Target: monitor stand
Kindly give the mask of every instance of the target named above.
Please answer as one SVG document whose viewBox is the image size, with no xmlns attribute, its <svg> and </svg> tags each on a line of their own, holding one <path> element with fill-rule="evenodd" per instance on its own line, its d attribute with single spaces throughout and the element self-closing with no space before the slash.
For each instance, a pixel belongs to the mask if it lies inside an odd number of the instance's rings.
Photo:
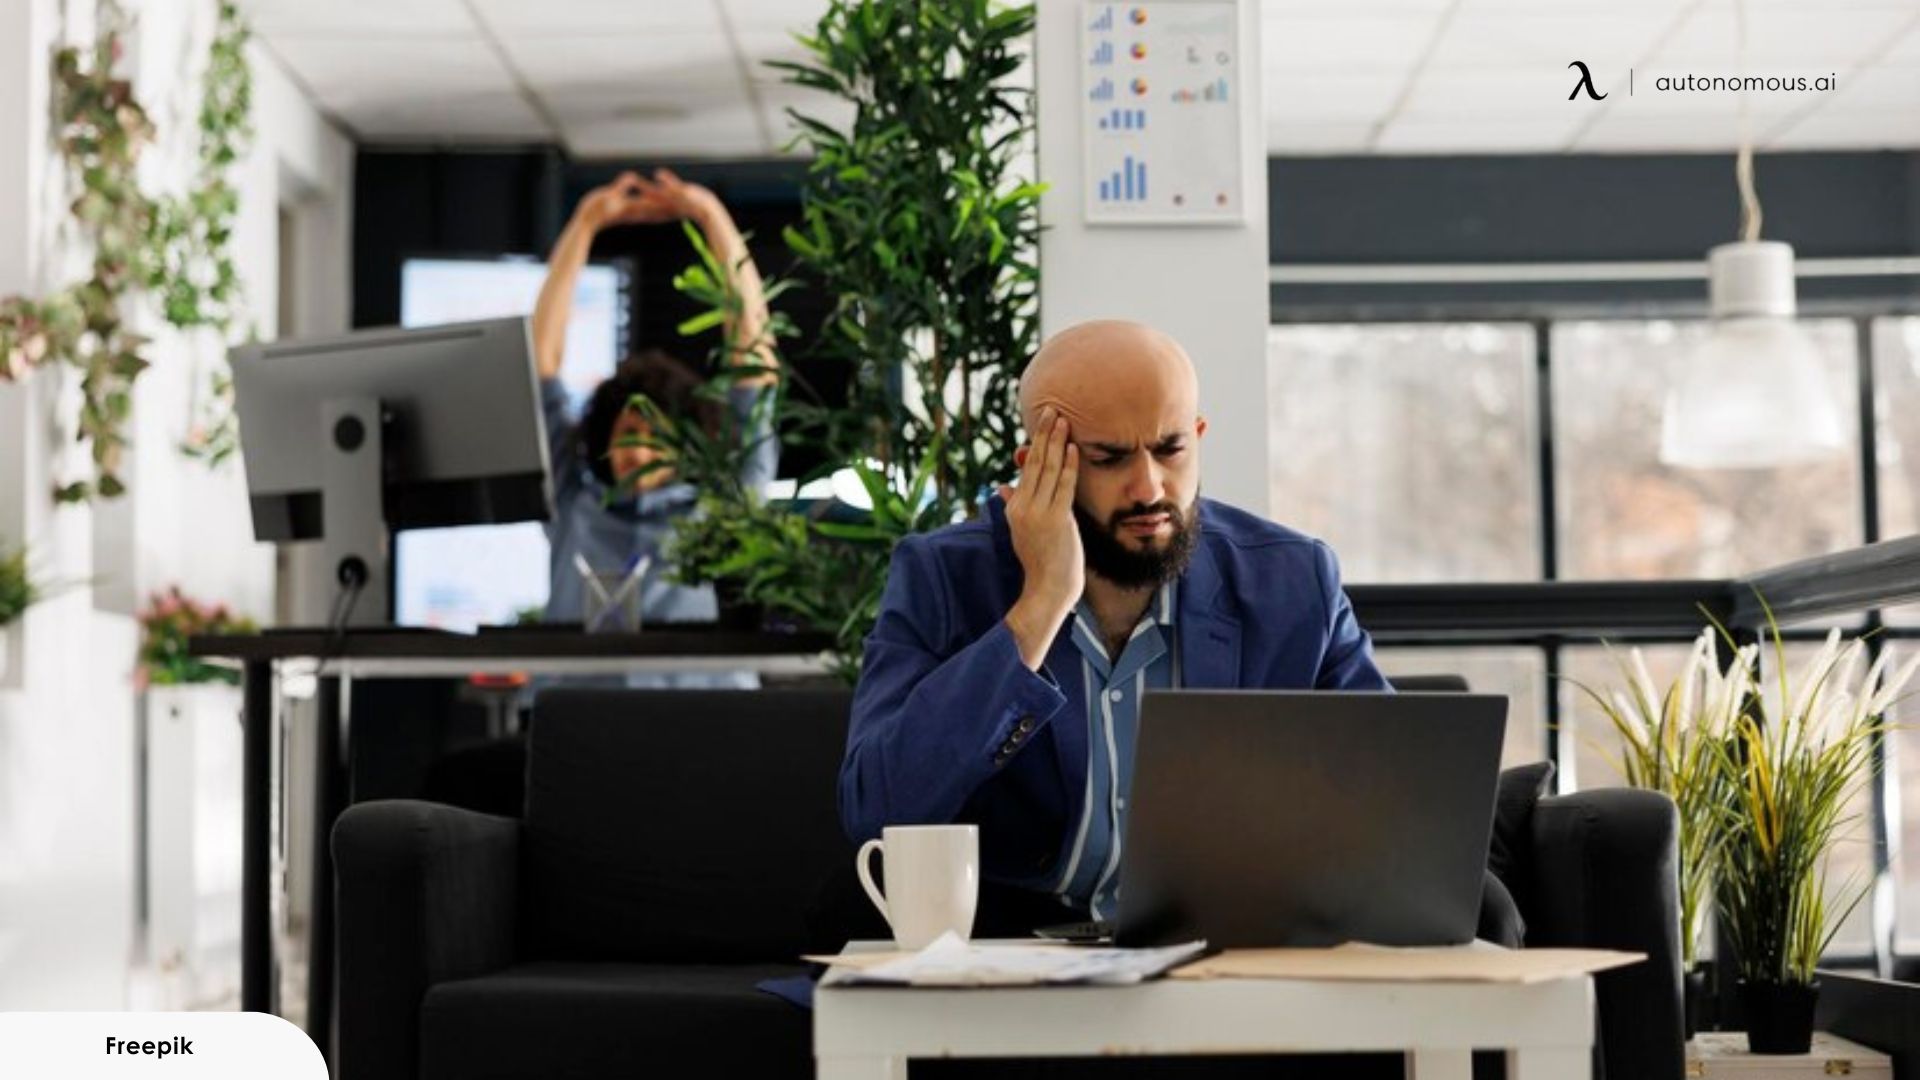
<svg viewBox="0 0 1920 1080">
<path fill-rule="evenodd" d="M 343 626 L 378 626 L 390 623 L 389 574 L 389 533 L 383 511 L 387 427 L 382 403 L 376 398 L 331 398 L 320 402 L 322 425 L 322 556 L 315 595 L 325 599 L 328 620 L 338 620 L 341 595 L 358 579 L 361 585 Z"/>
</svg>

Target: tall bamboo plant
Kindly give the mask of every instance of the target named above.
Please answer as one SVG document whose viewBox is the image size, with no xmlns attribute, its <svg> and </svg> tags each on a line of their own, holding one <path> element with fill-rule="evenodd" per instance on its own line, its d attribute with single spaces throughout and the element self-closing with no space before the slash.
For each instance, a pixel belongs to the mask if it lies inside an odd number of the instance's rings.
<svg viewBox="0 0 1920 1080">
<path fill-rule="evenodd" d="M 1741 646 L 1724 672 L 1715 654 L 1715 630 L 1707 627 L 1696 640 L 1680 673 L 1663 693 L 1656 688 L 1640 649 L 1634 647 L 1624 658 L 1608 649 L 1618 669 L 1620 686 L 1604 691 L 1573 681 L 1620 736 L 1621 750 L 1611 761 L 1629 786 L 1661 792 L 1673 800 L 1678 816 L 1678 874 L 1683 962 L 1690 969 L 1697 959 L 1717 863 L 1725 835 L 1721 826 L 1728 795 L 1725 777 L 1718 767 L 1719 750 L 1745 709 L 1759 646 Z"/>
<path fill-rule="evenodd" d="M 826 407 L 783 366 L 780 396 L 784 442 L 820 448 L 826 472 L 847 468 L 857 477 L 870 505 L 856 520 L 818 520 L 764 502 L 730 482 L 729 443 L 657 420 L 655 438 L 679 475 L 703 486 L 701 511 L 680 524 L 669 557 L 679 581 L 727 584 L 780 620 L 833 634 L 839 674 L 857 679 L 862 642 L 876 617 L 892 547 L 901 538 L 973 515 L 991 486 L 1009 478 L 1020 435 L 1016 385 L 1037 343 L 1036 262 L 1040 186 L 1019 177 L 1032 140 L 1031 92 L 1015 78 L 1034 22 L 1032 5 L 1004 6 L 984 0 L 832 0 L 816 25 L 797 37 L 811 55 L 806 62 L 776 64 L 791 81 L 852 105 L 852 122 L 842 128 L 792 109 L 799 148 L 810 152 L 801 223 L 784 231 L 803 284 L 825 295 L 829 314 L 807 353 L 837 363 L 848 389 L 845 407 Z M 727 322 L 726 278 L 703 251 L 702 261 L 676 284 L 709 309 L 682 326 L 690 334 Z M 714 387 L 735 377 L 719 367 Z"/>
<path fill-rule="evenodd" d="M 847 409 L 806 413 L 836 461 L 874 460 L 900 490 L 919 462 L 932 462 L 931 495 L 949 519 L 974 513 L 984 492 L 1008 477 L 1020 435 L 1016 396 L 1018 378 L 1037 343 L 1037 246 L 1040 185 L 1021 179 L 1032 145 L 1032 91 L 1016 78 L 1035 19 L 1032 5 L 1004 6 L 984 0 L 833 0 L 811 33 L 797 36 L 812 56 L 805 62 L 775 64 L 790 81 L 853 105 L 853 121 L 844 130 L 794 109 L 798 146 L 811 153 L 801 223 L 784 234 L 806 276 L 831 302 L 818 352 L 843 362 L 851 385 Z"/>
</svg>

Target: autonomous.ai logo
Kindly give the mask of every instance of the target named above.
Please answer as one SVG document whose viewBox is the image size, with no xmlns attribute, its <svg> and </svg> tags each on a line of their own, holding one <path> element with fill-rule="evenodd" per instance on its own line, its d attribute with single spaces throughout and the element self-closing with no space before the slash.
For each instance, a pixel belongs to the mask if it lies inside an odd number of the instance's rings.
<svg viewBox="0 0 1920 1080">
<path fill-rule="evenodd" d="M 1591 72 L 1583 61 L 1576 60 L 1569 64 L 1569 68 L 1579 68 L 1580 78 L 1566 100 L 1573 101 L 1583 89 L 1589 98 L 1596 101 L 1605 99 L 1608 95 L 1596 92 Z"/>
</svg>

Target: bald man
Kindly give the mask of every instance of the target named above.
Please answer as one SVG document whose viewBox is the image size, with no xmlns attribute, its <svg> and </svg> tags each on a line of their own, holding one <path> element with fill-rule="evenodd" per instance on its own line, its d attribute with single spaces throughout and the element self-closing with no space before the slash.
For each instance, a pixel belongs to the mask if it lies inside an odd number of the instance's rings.
<svg viewBox="0 0 1920 1080">
<path fill-rule="evenodd" d="M 856 842 L 891 824 L 971 822 L 980 826 L 984 876 L 1041 903 L 1034 921 L 1062 921 L 1062 906 L 1103 919 L 1112 917 L 1139 699 L 1148 688 L 1389 689 L 1340 584 L 1335 557 L 1324 543 L 1199 495 L 1200 449 L 1205 431 L 1192 361 L 1171 337 L 1139 324 L 1110 321 L 1079 324 L 1046 341 L 1022 377 L 1020 403 L 1031 443 L 1016 453 L 1019 486 L 998 491 L 981 519 L 901 541 L 896 550 L 876 627 L 868 640 L 838 789 L 843 823 Z"/>
</svg>

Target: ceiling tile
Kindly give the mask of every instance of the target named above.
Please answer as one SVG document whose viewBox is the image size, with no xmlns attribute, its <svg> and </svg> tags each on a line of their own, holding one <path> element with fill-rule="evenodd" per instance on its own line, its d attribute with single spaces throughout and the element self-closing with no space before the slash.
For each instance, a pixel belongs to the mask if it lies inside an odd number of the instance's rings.
<svg viewBox="0 0 1920 1080">
<path fill-rule="evenodd" d="M 1311 123 L 1269 119 L 1266 126 L 1267 146 L 1270 153 L 1287 155 L 1365 154 L 1374 129 L 1372 122 L 1344 123 Z"/>
<path fill-rule="evenodd" d="M 551 140 L 555 134 L 519 94 L 509 92 L 417 98 L 344 108 L 336 112 L 359 136 L 370 141 L 499 142 L 523 143 Z"/>
<path fill-rule="evenodd" d="M 761 156 L 768 152 L 758 115 L 748 105 L 679 120 L 651 121 L 611 120 L 562 123 L 564 142 L 575 157 L 697 157 L 720 158 Z"/>
<path fill-rule="evenodd" d="M 738 83 L 741 74 L 733 51 L 723 34 L 659 34 L 524 38 L 502 43 L 509 56 L 526 80 L 544 95 L 553 87 L 629 82 L 654 86 L 679 86 L 683 94 L 696 97 L 719 85 Z"/>
<path fill-rule="evenodd" d="M 1508 120 L 1478 120 L 1470 118 L 1442 121 L 1425 121 L 1402 118 L 1390 123 L 1380 135 L 1375 145 L 1378 152 L 1390 154 L 1484 154 L 1552 152 L 1561 149 L 1575 130 L 1575 118 L 1540 117 Z"/>
<path fill-rule="evenodd" d="M 1674 151 L 1697 152 L 1710 151 L 1732 153 L 1738 145 L 1738 126 L 1732 114 L 1705 116 L 1657 115 L 1610 109 L 1581 135 L 1572 148 L 1574 152 L 1653 152 Z M 1761 138 L 1771 122 L 1785 117 L 1781 114 L 1770 118 L 1755 118 L 1752 126 L 1756 146 L 1765 147 Z"/>
<path fill-rule="evenodd" d="M 670 87 L 626 84 L 603 84 L 595 86 L 573 86 L 540 94 L 541 100 L 560 123 L 567 126 L 605 121 L 664 123 L 695 119 L 745 108 L 749 103 L 744 87 L 736 82 L 693 98 Z"/>
<path fill-rule="evenodd" d="M 1920 65 L 1879 67 L 1847 74 L 1841 78 L 1840 88 L 1822 108 L 1847 110 L 1906 108 L 1920 113 Z"/>
<path fill-rule="evenodd" d="M 812 29 L 829 6 L 827 0 L 717 0 L 736 29 L 741 31 L 760 30 Z"/>
<path fill-rule="evenodd" d="M 1262 64 L 1265 71 L 1337 71 L 1350 73 L 1365 71 L 1408 71 L 1428 47 L 1440 20 L 1438 14 L 1417 12 L 1398 15 L 1327 15 L 1265 20 L 1262 29 Z"/>
<path fill-rule="evenodd" d="M 472 0 L 475 9 L 496 34 L 504 38 L 535 36 L 578 36 L 603 33 L 624 34 L 651 32 L 720 34 L 721 27 L 714 0 L 502 0 Z"/>
<path fill-rule="evenodd" d="M 1913 8 L 1824 9 L 1824 5 L 1807 4 L 1793 8 L 1755 7 L 1747 13 L 1747 56 L 1749 66 L 1787 64 L 1802 68 L 1826 67 L 1843 69 L 1866 58 L 1911 20 Z M 1735 65 L 1737 38 L 1735 18 L 1729 5 L 1710 5 L 1697 9 L 1653 58 L 1660 65 L 1712 65 L 1724 72 Z"/>
<path fill-rule="evenodd" d="M 1276 21 L 1305 17 L 1324 17 L 1336 13 L 1390 16 L 1409 15 L 1437 15 L 1455 4 L 1458 0 L 1260 0 L 1262 19 Z"/>
<path fill-rule="evenodd" d="M 354 40 L 349 39 L 291 37 L 273 41 L 273 49 L 327 107 L 338 109 L 365 104 L 375 105 L 484 92 L 512 93 L 515 87 L 507 70 L 487 45 L 477 38 Z"/>
<path fill-rule="evenodd" d="M 1374 121 L 1384 116 L 1398 98 L 1405 78 L 1398 72 L 1349 75 L 1334 73 L 1276 72 L 1268 71 L 1263 79 L 1266 116 L 1270 123 L 1277 120 L 1320 122 Z"/>
<path fill-rule="evenodd" d="M 1915 22 L 1883 56 L 1880 63 L 1886 66 L 1920 66 L 1920 16 L 1917 16 Z"/>
<path fill-rule="evenodd" d="M 1565 71 L 1570 61 L 1581 60 L 1598 74 L 1602 69 L 1621 71 L 1656 47 L 1675 14 L 1664 7 L 1627 7 L 1609 11 L 1523 13 L 1464 9 L 1449 21 L 1428 63 L 1437 67 L 1507 66 L 1532 65 Z"/>
<path fill-rule="evenodd" d="M 477 30 L 461 0 L 240 0 L 240 7 L 255 31 L 276 43 L 283 36 L 333 36 L 363 38 L 433 35 L 470 35 Z"/>
<path fill-rule="evenodd" d="M 1416 79 L 1400 114 L 1402 118 L 1418 121 L 1553 117 L 1577 123 L 1602 105 L 1583 96 L 1570 100 L 1568 95 L 1578 79 L 1577 72 L 1569 72 L 1551 63 L 1526 67 L 1428 68 Z M 1595 81 L 1611 103 L 1615 96 L 1606 83 Z"/>
<path fill-rule="evenodd" d="M 1821 110 L 1785 131 L 1766 145 L 1772 150 L 1910 149 L 1920 145 L 1920 109 L 1833 111 Z"/>
</svg>

